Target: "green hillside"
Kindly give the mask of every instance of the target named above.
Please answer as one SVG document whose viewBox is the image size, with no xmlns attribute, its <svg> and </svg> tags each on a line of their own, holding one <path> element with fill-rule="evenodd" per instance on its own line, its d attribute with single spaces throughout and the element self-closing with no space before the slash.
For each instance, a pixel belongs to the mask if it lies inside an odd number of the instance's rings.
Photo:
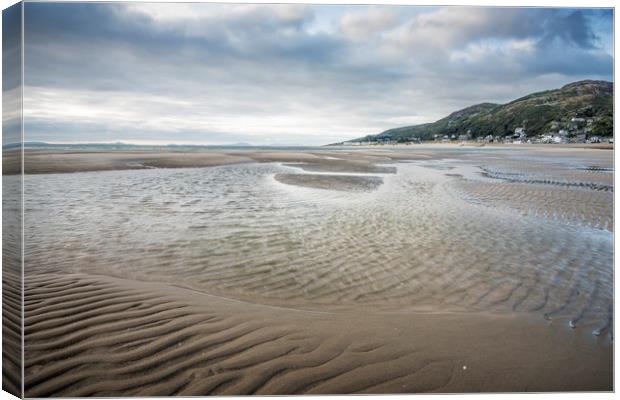
<svg viewBox="0 0 620 400">
<path fill-rule="evenodd" d="M 534 93 L 505 104 L 482 103 L 465 108 L 435 122 L 391 129 L 376 135 L 370 135 L 351 142 L 370 141 L 389 139 L 402 142 L 416 138 L 423 140 L 431 140 L 436 136 L 466 135 L 468 131 L 473 138 L 490 135 L 497 136 L 512 135 L 517 127 L 523 127 L 528 137 L 540 135 L 574 127 L 571 123 L 572 118 L 591 119 L 588 129 L 588 134 L 602 136 L 613 136 L 613 82 L 585 80 L 569 84 L 559 89 Z"/>
</svg>

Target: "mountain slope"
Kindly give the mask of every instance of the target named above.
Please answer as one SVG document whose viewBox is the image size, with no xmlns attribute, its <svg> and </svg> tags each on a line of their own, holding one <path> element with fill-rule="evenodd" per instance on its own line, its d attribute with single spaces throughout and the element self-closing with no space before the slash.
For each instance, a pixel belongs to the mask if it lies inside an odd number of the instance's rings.
<svg viewBox="0 0 620 400">
<path fill-rule="evenodd" d="M 517 127 L 524 127 L 528 136 L 534 136 L 570 127 L 571 118 L 592 118 L 591 133 L 600 136 L 613 136 L 613 82 L 585 80 L 566 85 L 559 89 L 534 93 L 505 104 L 482 103 L 465 108 L 435 122 L 391 129 L 378 134 L 352 140 L 354 142 L 388 139 L 403 141 L 413 138 L 425 140 L 433 139 L 434 135 L 463 135 L 469 132 L 474 138 L 487 135 L 504 136 L 512 134 Z"/>
</svg>

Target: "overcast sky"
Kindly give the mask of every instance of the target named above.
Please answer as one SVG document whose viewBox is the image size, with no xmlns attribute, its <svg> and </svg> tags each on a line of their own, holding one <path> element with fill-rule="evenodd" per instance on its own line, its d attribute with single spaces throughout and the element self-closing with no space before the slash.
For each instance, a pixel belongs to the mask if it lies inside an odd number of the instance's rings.
<svg viewBox="0 0 620 400">
<path fill-rule="evenodd" d="M 25 3 L 25 137 L 26 141 L 229 144 L 243 141 L 254 145 L 285 144 L 317 145 L 359 137 L 395 127 L 434 121 L 456 110 L 480 102 L 505 102 L 535 91 L 550 89 L 581 79 L 613 79 L 613 11 L 600 9 L 411 7 L 399 6 L 341 6 L 109 3 L 90 4 Z"/>
</svg>

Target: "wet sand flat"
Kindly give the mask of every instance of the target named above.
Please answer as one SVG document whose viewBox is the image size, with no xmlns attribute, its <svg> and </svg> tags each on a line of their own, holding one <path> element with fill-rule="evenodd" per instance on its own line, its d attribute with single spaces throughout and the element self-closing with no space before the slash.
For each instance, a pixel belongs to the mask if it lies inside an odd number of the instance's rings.
<svg viewBox="0 0 620 400">
<path fill-rule="evenodd" d="M 321 189 L 349 191 L 371 191 L 376 189 L 383 183 L 382 178 L 378 177 L 370 176 L 331 175 L 301 174 L 277 174 L 273 177 L 278 181 L 286 184 L 302 186 Z"/>
<path fill-rule="evenodd" d="M 24 166 L 26 174 L 57 173 L 64 173 L 90 171 L 160 168 L 175 168 L 204 167 L 229 164 L 233 163 L 252 162 L 251 158 L 229 155 L 215 152 L 206 154 L 189 152 L 179 152 L 169 151 L 165 152 L 155 151 L 113 151 L 109 152 L 91 151 L 62 151 L 26 150 L 24 157 Z M 14 171 L 9 169 L 8 174 Z"/>
<path fill-rule="evenodd" d="M 396 171 L 393 167 L 377 165 L 382 162 L 390 163 L 403 158 L 422 159 L 429 156 L 422 154 L 413 154 L 406 156 L 397 154 L 391 155 L 374 152 L 354 152 L 314 151 L 303 152 L 295 151 L 217 150 L 176 151 L 172 150 L 122 150 L 112 151 L 78 150 L 48 150 L 26 149 L 24 155 L 24 167 L 27 174 L 63 173 L 93 171 L 142 169 L 155 168 L 192 168 L 252 162 L 271 162 L 296 163 L 305 170 L 319 172 L 349 172 L 392 173 Z M 14 163 L 6 163 L 3 174 L 14 174 L 18 172 L 18 165 Z"/>
<path fill-rule="evenodd" d="M 300 394 L 595 390 L 612 391 L 613 347 L 613 156 L 609 150 L 570 148 L 493 149 L 408 147 L 390 149 L 335 149 L 302 151 L 224 150 L 198 152 L 111 152 L 94 155 L 88 152 L 32 152 L 33 168 L 25 180 L 25 387 L 27 396 L 91 396 L 249 394 Z M 7 175 L 3 185 L 19 184 L 18 176 Z"/>
</svg>

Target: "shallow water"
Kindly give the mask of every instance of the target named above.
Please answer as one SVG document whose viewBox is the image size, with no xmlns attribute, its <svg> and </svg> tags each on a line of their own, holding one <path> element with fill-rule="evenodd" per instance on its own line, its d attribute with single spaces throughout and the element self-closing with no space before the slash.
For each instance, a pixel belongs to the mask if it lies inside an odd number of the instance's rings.
<svg viewBox="0 0 620 400">
<path fill-rule="evenodd" d="M 520 168 L 501 157 L 481 159 L 475 156 L 391 164 L 396 167 L 396 174 L 363 174 L 382 177 L 384 183 L 375 191 L 355 192 L 307 188 L 278 182 L 273 175 L 280 173 L 305 173 L 301 169 L 274 163 L 233 165 L 198 169 L 158 169 L 27 176 L 25 180 L 26 275 L 45 272 L 80 272 L 165 282 L 242 300 L 312 309 L 362 308 L 388 311 L 393 310 L 525 312 L 602 332 L 609 331 L 612 313 L 613 236 L 611 227 L 613 194 L 580 187 L 511 181 L 482 174 L 481 165 L 503 171 Z M 576 170 L 588 160 L 567 166 L 566 160 L 556 160 L 555 167 L 532 171 L 534 161 L 546 165 L 540 158 L 532 157 L 519 172 L 521 176 L 553 174 L 556 182 L 592 176 L 593 182 L 608 173 Z M 597 209 L 574 206 L 593 199 Z M 582 171 L 584 175 L 567 175 L 566 171 Z M 546 196 L 555 195 L 552 207 Z"/>
</svg>

